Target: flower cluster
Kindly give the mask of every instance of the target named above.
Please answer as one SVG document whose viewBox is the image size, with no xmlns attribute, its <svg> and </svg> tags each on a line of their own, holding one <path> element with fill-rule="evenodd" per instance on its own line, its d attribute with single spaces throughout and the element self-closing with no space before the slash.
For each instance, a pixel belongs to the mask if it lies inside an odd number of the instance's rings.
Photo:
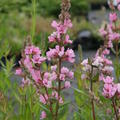
<svg viewBox="0 0 120 120">
<path fill-rule="evenodd" d="M 114 70 L 112 61 L 106 57 L 110 54 L 110 49 L 112 49 L 118 56 L 118 47 L 115 51 L 114 48 L 114 42 L 117 43 L 116 47 L 118 44 L 119 39 L 120 41 L 120 32 L 119 34 L 120 27 L 116 25 L 118 18 L 117 13 L 113 10 L 114 11 L 109 14 L 109 19 L 110 23 L 107 24 L 99 30 L 100 34 L 104 39 L 104 46 L 99 49 L 98 50 L 94 58 L 90 59 L 86 59 L 82 61 L 81 66 L 82 64 L 82 74 L 81 78 L 85 80 L 86 79 L 90 79 L 90 73 L 93 72 L 92 75 L 93 76 L 99 74 L 99 80 L 102 81 L 103 81 L 104 85 L 103 90 L 103 94 L 106 98 L 110 98 L 114 97 L 114 96 L 119 94 L 119 83 L 117 84 L 114 83 L 114 78 L 112 76 L 113 70 Z M 117 1 L 118 5 L 118 10 L 120 10 L 120 2 L 119 0 Z"/>
<path fill-rule="evenodd" d="M 62 66 L 62 62 L 66 61 L 72 63 L 76 62 L 75 61 L 75 55 L 73 50 L 68 48 L 69 49 L 65 49 L 64 46 L 64 45 L 68 44 L 72 44 L 72 41 L 67 33 L 67 30 L 72 27 L 72 25 L 71 21 L 68 16 L 67 17 L 66 16 L 62 22 L 62 20 L 59 22 L 58 23 L 54 20 L 51 25 L 56 31 L 51 34 L 48 38 L 50 43 L 54 43 L 56 44 L 55 48 L 49 48 L 49 51 L 46 52 L 46 57 L 43 57 L 41 51 L 38 47 L 36 47 L 30 43 L 27 45 L 22 53 L 22 58 L 19 63 L 20 63 L 21 68 L 19 68 L 16 70 L 16 74 L 21 76 L 22 77 L 23 77 L 22 83 L 22 87 L 26 85 L 33 84 L 33 85 L 36 89 L 37 96 L 38 94 L 39 96 L 40 102 L 44 105 L 45 105 L 49 108 L 52 115 L 52 116 L 57 118 L 58 108 L 59 110 L 59 104 L 63 104 L 63 99 L 61 95 L 61 91 L 65 89 L 67 89 L 71 87 L 71 84 L 69 80 L 74 78 L 74 73 L 66 67 Z M 48 70 L 44 71 L 42 69 L 42 63 L 46 61 L 46 60 L 53 64 Z M 42 111 L 40 118 L 41 119 L 43 119 L 47 116 L 45 111 Z M 53 104 L 57 105 L 56 106 L 56 111 L 54 114 L 53 109 Z M 52 63 L 52 60 L 57 61 L 54 63 Z"/>
</svg>

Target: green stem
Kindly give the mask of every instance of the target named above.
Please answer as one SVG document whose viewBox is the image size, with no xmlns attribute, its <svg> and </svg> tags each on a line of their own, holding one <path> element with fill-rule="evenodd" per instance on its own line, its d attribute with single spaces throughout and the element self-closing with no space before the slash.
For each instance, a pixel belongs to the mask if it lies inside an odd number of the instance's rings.
<svg viewBox="0 0 120 120">
<path fill-rule="evenodd" d="M 116 120 L 120 120 L 119 119 L 117 112 L 116 105 L 114 99 L 112 99 L 112 103 L 114 110 L 116 118 Z"/>
<path fill-rule="evenodd" d="M 33 41 L 35 34 L 36 22 L 36 0 L 32 0 L 32 5 L 33 9 L 32 14 L 32 28 L 31 32 L 32 36 L 32 41 Z"/>
<path fill-rule="evenodd" d="M 96 120 L 95 113 L 94 103 L 94 99 L 92 97 L 91 101 L 92 109 L 93 120 Z M 92 80 L 93 70 L 93 66 L 90 74 L 90 87 L 91 93 L 93 90 L 93 84 Z"/>
<path fill-rule="evenodd" d="M 57 120 L 58 118 L 59 105 L 60 94 L 61 88 L 61 82 L 59 78 L 58 80 L 58 99 L 56 105 L 56 111 L 54 120 Z M 58 68 L 59 69 L 58 72 L 60 76 L 61 68 L 61 59 L 59 57 Z"/>
</svg>

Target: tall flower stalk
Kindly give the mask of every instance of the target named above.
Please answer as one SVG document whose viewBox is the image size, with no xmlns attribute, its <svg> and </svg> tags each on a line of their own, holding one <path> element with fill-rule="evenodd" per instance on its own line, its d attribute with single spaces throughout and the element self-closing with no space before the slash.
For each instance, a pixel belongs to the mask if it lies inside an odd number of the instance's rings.
<svg viewBox="0 0 120 120">
<path fill-rule="evenodd" d="M 70 5 L 70 1 L 68 0 L 62 0 L 61 11 L 61 13 L 59 17 L 60 21 L 58 22 L 54 20 L 51 25 L 56 31 L 51 34 L 48 38 L 50 43 L 54 43 L 56 47 L 48 49 L 50 50 L 46 52 L 46 56 L 42 56 L 42 53 L 40 49 L 32 44 L 32 43 L 28 41 L 22 53 L 22 58 L 19 63 L 20 63 L 21 68 L 20 68 L 15 72 L 19 75 L 23 77 L 23 81 L 22 85 L 24 88 L 24 84 L 28 81 L 32 81 L 29 83 L 33 85 L 32 86 L 36 88 L 36 92 L 39 97 L 42 104 L 48 108 L 53 120 L 58 120 L 59 118 L 59 112 L 60 104 L 61 106 L 64 102 L 64 101 L 62 97 L 62 91 L 71 87 L 71 85 L 69 79 L 73 79 L 74 75 L 74 73 L 66 67 L 65 67 L 61 64 L 66 61 L 72 63 L 74 63 L 75 59 L 75 55 L 73 50 L 68 48 L 69 49 L 65 49 L 64 45 L 71 44 L 72 42 L 68 34 L 67 33 L 68 29 L 72 27 L 72 23 L 71 22 L 69 13 Z M 50 69 L 46 70 L 43 70 L 41 64 L 47 60 L 51 64 Z M 43 119 L 47 117 L 47 111 L 43 111 L 42 110 L 40 119 Z"/>
<path fill-rule="evenodd" d="M 92 85 L 92 79 L 90 79 L 98 74 L 99 76 L 98 80 L 103 82 L 103 90 L 102 95 L 106 98 L 110 100 L 111 100 L 113 109 L 114 111 L 116 120 L 119 120 L 118 109 L 119 111 L 119 101 L 118 103 L 120 96 L 120 83 L 116 83 L 115 84 L 113 74 L 114 70 L 113 63 L 109 58 L 106 57 L 110 54 L 110 50 L 112 49 L 116 56 L 116 63 L 118 68 L 119 63 L 119 48 L 120 32 L 119 34 L 120 27 L 117 25 L 118 19 L 117 13 L 115 12 L 115 8 L 113 5 L 112 0 L 110 3 L 110 7 L 112 10 L 112 11 L 109 15 L 109 21 L 110 23 L 104 25 L 99 31 L 101 36 L 103 37 L 104 41 L 104 45 L 98 49 L 98 50 L 95 56 L 91 59 L 87 59 L 83 60 L 81 64 L 82 66 L 82 74 L 81 78 L 85 80 L 90 80 L 91 87 Z M 120 10 L 120 0 L 118 0 L 118 10 Z M 119 82 L 119 75 L 116 74 L 116 78 L 118 82 Z M 94 113 L 94 107 L 92 107 L 92 112 Z M 93 113 L 93 119 L 95 119 L 94 115 Z M 94 106 L 93 102 L 92 101 L 92 106 Z M 92 91 L 92 86 L 90 90 Z M 118 69 L 116 70 L 118 73 Z M 93 73 L 92 75 L 90 74 Z M 114 46 L 115 44 L 115 48 Z"/>
<path fill-rule="evenodd" d="M 93 74 L 93 67 L 91 68 L 90 79 L 90 89 L 92 93 L 93 91 L 93 82 L 92 78 Z M 91 101 L 92 109 L 93 120 L 96 120 L 95 115 L 94 100 L 92 97 Z"/>
</svg>

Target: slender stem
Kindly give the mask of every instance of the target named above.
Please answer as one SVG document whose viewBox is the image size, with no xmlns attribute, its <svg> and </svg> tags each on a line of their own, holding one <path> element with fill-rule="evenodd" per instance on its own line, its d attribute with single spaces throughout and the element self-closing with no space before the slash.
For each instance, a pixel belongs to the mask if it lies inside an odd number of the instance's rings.
<svg viewBox="0 0 120 120">
<path fill-rule="evenodd" d="M 57 120 L 58 116 L 59 104 L 60 95 L 61 87 L 61 82 L 59 78 L 58 80 L 58 99 L 56 105 L 56 111 L 54 120 Z M 59 69 L 58 72 L 60 76 L 61 68 L 61 59 L 59 57 L 58 68 Z M 58 77 L 59 77 L 59 76 L 58 75 Z"/>
<path fill-rule="evenodd" d="M 116 41 L 116 60 L 118 64 L 119 62 L 119 50 L 118 45 L 118 41 Z"/>
<path fill-rule="evenodd" d="M 54 118 L 53 110 L 52 105 L 52 103 L 49 97 L 48 91 L 46 87 L 45 86 L 45 90 L 49 100 L 50 108 L 49 108 L 52 115 L 52 118 Z"/>
<path fill-rule="evenodd" d="M 95 113 L 94 103 L 94 99 L 92 97 L 91 101 L 92 109 L 93 120 L 96 120 Z M 93 85 L 92 78 L 93 70 L 93 66 L 90 74 L 90 87 L 91 93 L 93 90 Z"/>
<path fill-rule="evenodd" d="M 116 105 L 114 99 L 112 99 L 112 103 L 114 110 L 116 118 L 116 120 L 120 120 L 119 119 L 117 112 Z"/>
<path fill-rule="evenodd" d="M 32 0 L 33 11 L 32 14 L 32 32 L 31 30 L 32 34 L 31 32 L 32 36 L 32 42 L 35 34 L 36 22 L 36 0 Z"/>
<path fill-rule="evenodd" d="M 116 41 L 116 61 L 117 67 L 119 64 L 119 52 L 118 41 Z M 120 74 L 116 73 L 116 78 L 119 83 L 119 75 Z"/>
</svg>

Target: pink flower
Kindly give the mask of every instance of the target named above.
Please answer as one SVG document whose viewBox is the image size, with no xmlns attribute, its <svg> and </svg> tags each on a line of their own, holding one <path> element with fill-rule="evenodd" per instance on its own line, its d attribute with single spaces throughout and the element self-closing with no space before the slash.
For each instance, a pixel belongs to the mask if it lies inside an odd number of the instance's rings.
<svg viewBox="0 0 120 120">
<path fill-rule="evenodd" d="M 104 28 L 101 28 L 99 31 L 101 36 L 103 36 L 103 37 L 107 35 L 107 31 L 104 30 Z"/>
<path fill-rule="evenodd" d="M 110 13 L 109 16 L 110 22 L 115 22 L 117 19 L 117 14 L 115 13 Z"/>
<path fill-rule="evenodd" d="M 44 98 L 46 97 L 41 94 L 40 97 L 40 101 L 41 103 L 46 104 L 47 103 L 46 100 L 48 99 Z"/>
<path fill-rule="evenodd" d="M 72 44 L 72 42 L 69 38 L 69 35 L 66 35 L 64 42 L 64 44 Z"/>
<path fill-rule="evenodd" d="M 46 53 L 47 55 L 48 60 L 51 60 L 53 58 L 57 58 L 59 55 L 59 57 L 63 57 L 64 53 L 64 47 L 60 47 L 59 45 L 56 45 L 55 49 L 51 49 Z"/>
<path fill-rule="evenodd" d="M 104 83 L 107 84 L 111 84 L 113 81 L 114 80 L 113 77 L 108 76 L 105 78 L 103 78 Z"/>
<path fill-rule="evenodd" d="M 70 19 L 65 19 L 64 21 L 64 25 L 67 27 L 71 28 L 72 27 L 72 23 Z"/>
<path fill-rule="evenodd" d="M 117 0 L 117 4 L 119 4 L 120 2 L 120 0 Z"/>
<path fill-rule="evenodd" d="M 61 96 L 59 99 L 59 103 L 62 104 L 63 104 L 63 100 Z"/>
<path fill-rule="evenodd" d="M 38 83 L 41 79 L 41 74 L 39 70 L 31 69 L 30 72 L 33 79 Z"/>
<path fill-rule="evenodd" d="M 119 94 L 120 92 L 120 83 L 117 84 L 117 90 Z"/>
<path fill-rule="evenodd" d="M 113 71 L 115 69 L 111 66 L 105 66 L 103 69 L 102 67 L 102 71 L 105 72 L 109 74 L 110 72 L 110 75 Z"/>
<path fill-rule="evenodd" d="M 111 54 L 110 53 L 110 50 L 106 49 L 102 52 L 102 54 L 107 55 Z"/>
<path fill-rule="evenodd" d="M 40 64 L 46 60 L 46 58 L 39 55 L 34 55 L 32 61 L 34 62 L 32 63 L 39 64 Z"/>
<path fill-rule="evenodd" d="M 69 69 L 65 67 L 62 67 L 61 69 L 61 73 L 64 74 L 68 74 L 69 73 Z"/>
<path fill-rule="evenodd" d="M 60 58 L 61 57 L 64 55 L 64 47 L 62 47 L 58 54 Z"/>
<path fill-rule="evenodd" d="M 52 97 L 56 97 L 54 98 L 58 99 L 58 93 L 55 91 L 52 92 Z"/>
<path fill-rule="evenodd" d="M 24 61 L 24 66 L 30 71 L 31 70 L 33 66 L 32 67 L 32 63 L 29 57 L 30 56 L 26 56 L 25 60 Z"/>
<path fill-rule="evenodd" d="M 116 91 L 117 90 L 115 85 L 113 84 L 104 84 L 103 92 L 103 96 L 107 98 L 111 98 L 115 95 Z"/>
<path fill-rule="evenodd" d="M 45 119 L 46 117 L 46 113 L 47 112 L 43 111 L 41 113 L 40 119 Z"/>
<path fill-rule="evenodd" d="M 60 80 L 65 81 L 65 75 L 64 74 L 60 74 Z"/>
<path fill-rule="evenodd" d="M 65 51 L 65 57 L 66 55 L 65 60 L 71 63 L 74 63 L 75 61 L 75 55 L 73 50 L 71 49 L 67 49 L 66 53 Z"/>
<path fill-rule="evenodd" d="M 53 65 L 55 66 L 51 66 L 51 70 L 54 71 L 56 71 L 57 67 L 57 65 Z"/>
<path fill-rule="evenodd" d="M 59 25 L 55 20 L 54 20 L 51 25 L 52 27 L 56 29 Z"/>
<path fill-rule="evenodd" d="M 57 74 L 54 72 L 53 71 L 50 75 L 49 80 L 52 81 L 56 80 L 57 78 Z"/>
<path fill-rule="evenodd" d="M 95 57 L 95 58 L 92 64 L 93 65 L 98 67 L 99 66 L 103 66 L 103 58 L 99 56 Z"/>
<path fill-rule="evenodd" d="M 56 53 L 56 49 L 51 49 L 46 53 L 47 55 L 48 60 L 52 60 L 50 59 L 53 58 L 57 55 Z"/>
<path fill-rule="evenodd" d="M 49 42 L 56 42 L 57 38 L 58 40 L 57 36 L 57 32 L 53 32 L 49 37 L 48 36 Z"/>
<path fill-rule="evenodd" d="M 74 77 L 74 72 L 70 71 L 69 72 L 67 75 L 70 79 L 73 79 Z"/>
<path fill-rule="evenodd" d="M 52 86 L 52 81 L 50 81 L 46 79 L 44 79 L 43 82 L 44 86 L 48 88 L 51 88 Z"/>
<path fill-rule="evenodd" d="M 23 69 L 19 68 L 17 70 L 16 68 L 16 73 L 14 74 L 18 75 L 21 75 L 22 74 L 22 70 Z"/>
<path fill-rule="evenodd" d="M 66 81 L 64 87 L 66 88 L 70 88 L 71 86 L 70 82 L 68 81 Z"/>
<path fill-rule="evenodd" d="M 34 46 L 27 46 L 25 49 L 25 53 L 26 55 L 35 54 L 41 54 L 41 52 L 39 48 Z"/>
<path fill-rule="evenodd" d="M 109 33 L 109 38 L 111 41 L 115 40 L 119 40 L 120 38 L 120 34 L 118 33 L 111 33 L 110 35 Z"/>
<path fill-rule="evenodd" d="M 120 3 L 117 7 L 120 12 Z"/>
<path fill-rule="evenodd" d="M 102 81 L 103 81 L 104 77 L 105 76 L 101 73 L 99 76 L 99 80 Z"/>
</svg>

